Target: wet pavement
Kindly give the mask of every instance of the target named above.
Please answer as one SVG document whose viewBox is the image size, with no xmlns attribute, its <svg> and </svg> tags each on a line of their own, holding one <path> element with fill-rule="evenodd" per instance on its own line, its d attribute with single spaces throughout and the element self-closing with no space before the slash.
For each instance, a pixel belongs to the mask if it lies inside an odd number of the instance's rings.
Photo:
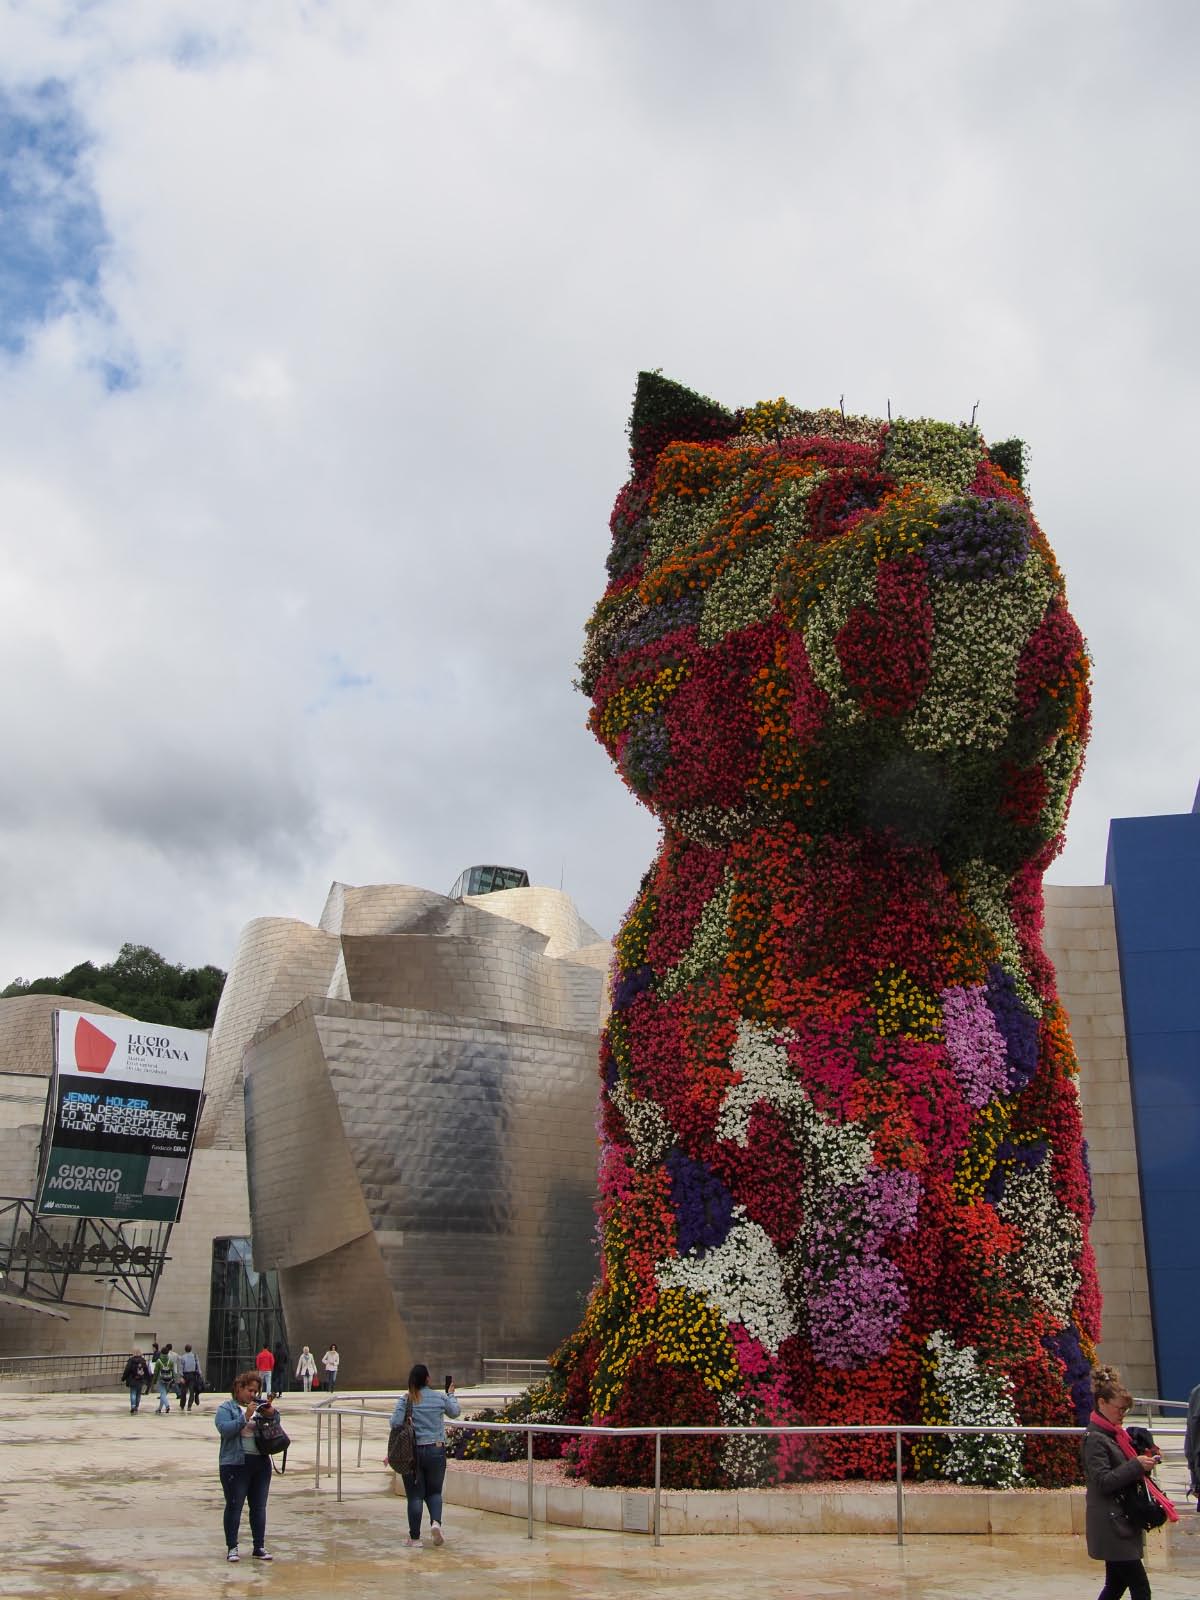
<svg viewBox="0 0 1200 1600">
<path fill-rule="evenodd" d="M 0 1395 L 0 1507 L 3 1517 L 0 1594 L 42 1600 L 110 1595 L 135 1600 L 227 1600 L 243 1592 L 256 1597 L 418 1596 L 425 1600 L 676 1600 L 726 1600 L 741 1593 L 772 1600 L 843 1600 L 864 1595 L 886 1600 L 1094 1597 L 1102 1585 L 1102 1568 L 1087 1559 L 1081 1540 L 1014 1537 L 913 1537 L 902 1549 L 885 1537 L 677 1537 L 655 1550 L 649 1537 L 536 1525 L 532 1544 L 521 1520 L 447 1507 L 445 1548 L 407 1551 L 403 1502 L 390 1492 L 390 1474 L 380 1464 L 383 1436 L 369 1434 L 362 1469 L 352 1467 L 358 1429 L 348 1426 L 344 1501 L 338 1505 L 331 1478 L 314 1490 L 315 1418 L 305 1396 L 285 1396 L 284 1416 L 293 1444 L 287 1474 L 272 1483 L 268 1528 L 274 1564 L 225 1562 L 213 1411 L 221 1396 L 206 1396 L 200 1412 L 155 1417 L 153 1397 L 131 1418 L 123 1389 L 105 1395 Z M 1200 1592 L 1200 1539 L 1189 1532 L 1198 1519 L 1190 1516 L 1167 1538 L 1152 1534 L 1148 1564 L 1156 1600 L 1193 1600 Z"/>
</svg>

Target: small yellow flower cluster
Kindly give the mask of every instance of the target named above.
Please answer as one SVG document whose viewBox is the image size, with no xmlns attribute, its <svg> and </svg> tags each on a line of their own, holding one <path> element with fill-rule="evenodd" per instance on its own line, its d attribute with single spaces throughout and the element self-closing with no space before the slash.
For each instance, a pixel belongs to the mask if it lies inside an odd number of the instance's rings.
<svg viewBox="0 0 1200 1600">
<path fill-rule="evenodd" d="M 935 1043 L 941 1041 L 943 1023 L 941 1006 L 936 999 L 919 988 L 904 968 L 883 970 L 875 979 L 871 993 L 871 1002 L 876 1014 L 876 1028 L 880 1037 L 904 1036 L 917 1041 Z"/>
<path fill-rule="evenodd" d="M 655 925 L 657 914 L 656 897 L 647 888 L 632 907 L 616 937 L 615 950 L 617 965 L 623 973 L 632 972 L 646 963 L 649 940 Z"/>
<path fill-rule="evenodd" d="M 747 410 L 744 420 L 744 432 L 766 438 L 775 438 L 782 434 L 791 420 L 792 409 L 785 397 L 780 397 L 774 400 L 759 402 Z"/>
<path fill-rule="evenodd" d="M 972 1201 L 981 1197 L 984 1187 L 994 1168 L 997 1149 L 1007 1134 L 1011 1118 L 1011 1107 L 1003 1100 L 993 1100 L 980 1110 L 973 1124 L 970 1142 L 957 1163 L 954 1185 L 955 1196 L 961 1201 Z"/>
<path fill-rule="evenodd" d="M 719 1393 L 733 1386 L 739 1378 L 738 1361 L 719 1312 L 700 1297 L 680 1287 L 664 1289 L 653 1307 L 635 1308 L 615 1286 L 605 1319 L 609 1328 L 602 1342 L 592 1387 L 592 1403 L 596 1415 L 605 1415 L 615 1404 L 631 1360 L 653 1342 L 658 1363 L 695 1371 L 706 1388 Z"/>
<path fill-rule="evenodd" d="M 660 708 L 686 678 L 689 670 L 685 663 L 679 662 L 662 667 L 652 680 L 628 685 L 616 690 L 605 704 L 596 724 L 599 737 L 607 743 L 611 743 L 639 717 L 650 715 Z"/>
<path fill-rule="evenodd" d="M 722 1317 L 716 1309 L 698 1296 L 682 1288 L 675 1287 L 662 1290 L 658 1303 L 653 1332 L 659 1363 L 691 1368 L 699 1375 L 705 1387 L 716 1392 L 729 1388 L 739 1377 L 738 1363 Z"/>
</svg>

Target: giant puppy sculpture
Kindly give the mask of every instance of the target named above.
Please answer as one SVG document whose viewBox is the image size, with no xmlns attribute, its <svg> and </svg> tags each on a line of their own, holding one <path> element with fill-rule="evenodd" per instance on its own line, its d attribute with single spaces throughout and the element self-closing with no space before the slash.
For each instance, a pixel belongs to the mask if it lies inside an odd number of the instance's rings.
<svg viewBox="0 0 1200 1600">
<path fill-rule="evenodd" d="M 602 1044 L 601 1275 L 580 1328 L 554 1362 L 571 1417 L 621 1422 L 1021 1422 L 1071 1425 L 1088 1404 L 1086 1369 L 1098 1334 L 1099 1298 L 1087 1233 L 1091 1204 L 1072 1047 L 1041 937 L 1041 875 L 1057 850 L 1088 733 L 1088 661 L 1054 558 L 1024 496 L 1020 442 L 989 450 L 972 425 L 863 419 L 771 402 L 733 413 L 654 374 L 641 374 L 630 426 L 632 475 L 615 502 L 609 585 L 589 624 L 581 672 L 594 730 L 634 793 L 662 820 L 662 844 L 618 936 L 611 1015 Z M 695 1485 L 894 1471 L 892 1439 L 687 1441 L 667 1447 L 663 1481 Z M 905 1446 L 909 1468 L 974 1482 L 1050 1481 L 1072 1474 L 1071 1447 L 982 1437 Z M 646 1481 L 652 1452 L 642 1443 L 585 1442 L 580 1466 L 594 1482 Z"/>
</svg>

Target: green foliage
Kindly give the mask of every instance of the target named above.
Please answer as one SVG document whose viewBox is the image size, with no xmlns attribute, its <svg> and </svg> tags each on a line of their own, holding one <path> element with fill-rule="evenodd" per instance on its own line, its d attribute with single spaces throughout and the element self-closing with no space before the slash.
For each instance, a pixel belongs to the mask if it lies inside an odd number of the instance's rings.
<svg viewBox="0 0 1200 1600">
<path fill-rule="evenodd" d="M 988 449 L 988 456 L 993 463 L 1024 488 L 1029 456 L 1028 448 L 1024 441 L 1017 437 L 991 444 Z"/>
<path fill-rule="evenodd" d="M 737 425 L 735 416 L 717 403 L 655 372 L 641 371 L 639 375 L 629 427 L 632 454 L 635 461 L 652 460 L 668 440 L 709 440 L 729 437 Z"/>
<path fill-rule="evenodd" d="M 0 992 L 0 997 L 6 998 L 28 994 L 57 994 L 104 1005 L 143 1021 L 197 1029 L 211 1028 L 226 976 L 213 964 L 191 969 L 167 962 L 149 946 L 125 943 L 113 961 L 99 967 L 87 960 L 58 977 L 44 977 L 31 981 L 19 977 Z"/>
</svg>

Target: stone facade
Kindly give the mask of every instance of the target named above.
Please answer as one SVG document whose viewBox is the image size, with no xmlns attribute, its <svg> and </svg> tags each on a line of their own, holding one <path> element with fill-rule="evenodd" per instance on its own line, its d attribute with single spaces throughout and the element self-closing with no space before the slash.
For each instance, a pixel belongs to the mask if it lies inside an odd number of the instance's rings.
<svg viewBox="0 0 1200 1600">
<path fill-rule="evenodd" d="M 1060 995 L 1068 1011 L 1080 1069 L 1079 1088 L 1097 1210 L 1090 1230 L 1103 1296 L 1103 1339 L 1099 1349 L 1104 1360 L 1120 1367 L 1127 1383 L 1139 1395 L 1158 1394 L 1139 1180 L 1112 893 L 1108 887 L 1045 886 L 1045 949 L 1055 965 Z"/>
</svg>

